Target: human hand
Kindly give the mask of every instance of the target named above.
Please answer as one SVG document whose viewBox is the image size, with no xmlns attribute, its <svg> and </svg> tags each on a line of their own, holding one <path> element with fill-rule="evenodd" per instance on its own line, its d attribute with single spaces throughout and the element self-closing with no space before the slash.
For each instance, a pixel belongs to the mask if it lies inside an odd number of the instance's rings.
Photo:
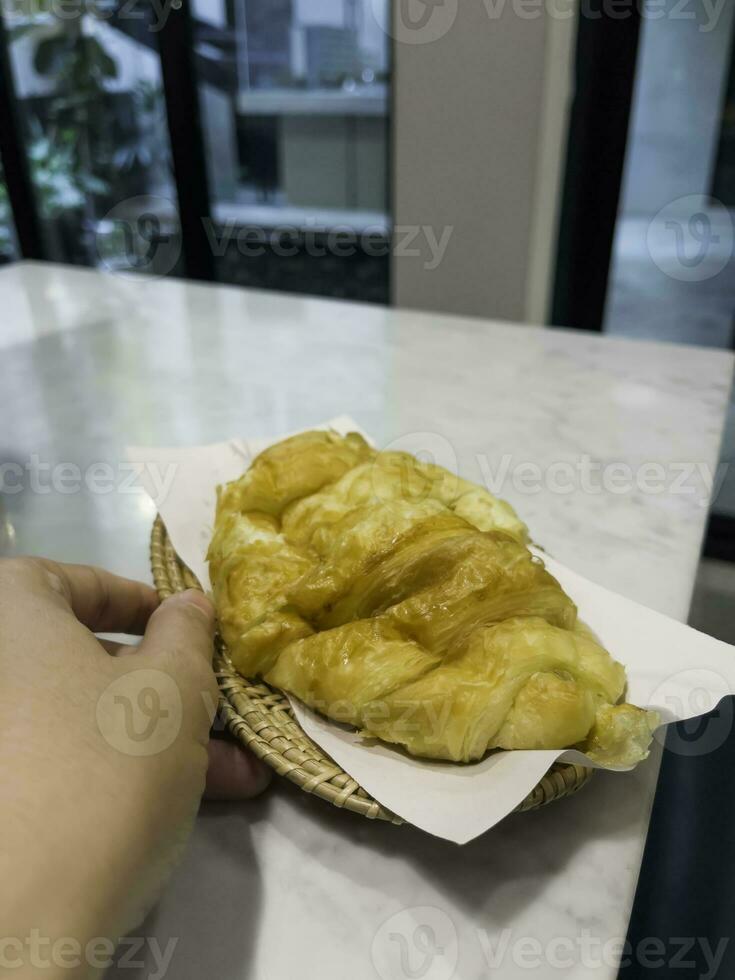
<svg viewBox="0 0 735 980">
<path fill-rule="evenodd" d="M 225 740 L 209 740 L 209 730 L 217 700 L 217 684 L 211 668 L 214 610 L 205 595 L 192 591 L 174 596 L 160 604 L 153 588 L 96 569 L 36 559 L 0 560 L 0 767 L 2 771 L 0 880 L 13 886 L 0 888 L 0 918 L 5 936 L 23 936 L 33 927 L 49 938 L 70 937 L 82 945 L 91 937 L 117 938 L 141 920 L 177 859 L 191 829 L 205 784 L 216 798 L 251 797 L 266 786 L 269 772 L 256 758 Z M 138 647 L 99 641 L 94 632 L 121 632 L 144 636 Z"/>
</svg>

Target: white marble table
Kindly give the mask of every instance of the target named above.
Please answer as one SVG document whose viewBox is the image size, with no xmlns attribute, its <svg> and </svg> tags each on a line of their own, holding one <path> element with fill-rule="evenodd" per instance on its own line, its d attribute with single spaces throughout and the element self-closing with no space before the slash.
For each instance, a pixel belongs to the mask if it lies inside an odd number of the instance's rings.
<svg viewBox="0 0 735 980">
<path fill-rule="evenodd" d="M 104 564 L 122 573 L 148 578 L 147 544 L 152 512 L 148 500 L 137 494 L 73 492 L 48 464 L 72 463 L 85 475 L 93 462 L 119 465 L 124 444 L 195 444 L 239 434 L 263 436 L 298 428 L 347 412 L 384 444 L 414 431 L 438 434 L 454 447 L 464 476 L 481 480 L 480 462 L 495 472 L 504 454 L 542 466 L 542 483 L 534 492 L 509 476 L 502 488 L 550 553 L 587 576 L 675 617 L 686 618 L 706 513 L 707 490 L 697 469 L 682 486 L 681 464 L 714 469 L 732 372 L 732 356 L 723 352 L 654 344 L 178 282 L 123 279 L 65 267 L 22 264 L 0 270 L 1 460 L 29 464 L 22 491 L 4 495 L 0 521 L 1 549 Z M 205 806 L 184 864 L 144 929 L 163 946 L 177 939 L 168 975 L 180 980 L 202 977 L 325 980 L 425 977 L 434 980 L 526 977 L 535 962 L 535 976 L 614 977 L 617 941 L 625 936 L 658 768 L 653 760 L 631 775 L 598 774 L 580 795 L 535 813 L 514 816 L 463 849 L 411 829 L 373 823 L 337 810 L 280 780 L 264 798 L 249 805 Z M 564 492 L 555 492 L 568 464 L 577 467 L 584 456 L 606 466 L 606 489 L 589 468 Z M 665 488 L 651 493 L 651 472 L 639 470 L 646 462 L 663 466 Z M 416 926 L 429 926 L 445 952 L 427 961 L 431 935 Z M 119 972 L 123 977 L 156 975 L 152 963 Z M 626 473 L 610 464 L 629 466 L 641 485 L 621 489 Z"/>
</svg>

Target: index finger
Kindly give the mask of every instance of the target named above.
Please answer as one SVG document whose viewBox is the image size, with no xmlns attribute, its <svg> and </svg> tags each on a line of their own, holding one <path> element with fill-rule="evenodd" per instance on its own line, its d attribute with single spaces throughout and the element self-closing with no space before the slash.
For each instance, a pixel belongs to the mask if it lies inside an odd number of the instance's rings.
<svg viewBox="0 0 735 980">
<path fill-rule="evenodd" d="M 150 616 L 160 604 L 155 589 L 140 582 L 118 576 L 98 567 L 60 563 L 39 557 L 38 561 L 45 570 L 50 587 L 64 598 L 79 621 L 94 632 L 119 632 L 142 636 Z"/>
</svg>

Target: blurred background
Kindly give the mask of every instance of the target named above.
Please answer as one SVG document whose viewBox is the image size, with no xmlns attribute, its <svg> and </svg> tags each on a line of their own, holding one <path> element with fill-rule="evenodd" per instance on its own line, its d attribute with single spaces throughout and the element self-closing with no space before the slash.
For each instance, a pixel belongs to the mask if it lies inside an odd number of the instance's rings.
<svg viewBox="0 0 735 980">
<path fill-rule="evenodd" d="M 723 348 L 733 348 L 735 161 L 735 5 L 631 0 L 619 16 L 597 16 L 605 0 L 552 0 L 521 17 L 511 4 L 477 3 L 457 20 L 457 0 L 33 0 L 3 0 L 0 28 L 0 263 L 26 258 L 189 278 Z M 734 641 L 728 608 L 735 594 L 735 474 L 730 467 L 716 493 L 692 616 L 693 623 Z M 723 444 L 723 463 L 735 456 L 735 408 Z"/>
<path fill-rule="evenodd" d="M 147 216 L 149 240 L 179 234 L 179 195 L 206 198 L 214 235 L 223 228 L 290 228 L 297 248 L 299 230 L 325 235 L 340 224 L 359 230 L 369 227 L 385 239 L 389 230 L 388 178 L 389 42 L 374 16 L 366 16 L 366 0 L 194 0 L 188 17 L 187 50 L 180 52 L 182 37 L 169 38 L 160 23 L 171 10 L 138 0 L 81 6 L 77 17 L 61 19 L 52 0 L 22 0 L 5 15 L 5 40 L 22 140 L 45 259 L 110 267 L 131 262 L 121 219 L 135 225 Z M 303 251 L 298 262 L 285 262 L 271 250 L 258 261 L 242 261 L 236 248 L 223 247 L 207 268 L 188 269 L 183 262 L 165 272 L 240 284 L 388 302 L 388 258 L 377 261 L 362 253 L 345 270 L 329 261 L 314 261 Z M 199 110 L 188 122 L 198 129 L 182 135 L 188 146 L 172 147 L 161 61 L 167 54 L 174 77 L 169 79 L 173 95 L 186 111 L 186 92 L 194 85 Z M 171 149 L 186 153 L 195 141 L 207 167 L 185 175 L 177 186 Z M 4 193 L 3 252 L 13 255 L 11 215 Z"/>
</svg>

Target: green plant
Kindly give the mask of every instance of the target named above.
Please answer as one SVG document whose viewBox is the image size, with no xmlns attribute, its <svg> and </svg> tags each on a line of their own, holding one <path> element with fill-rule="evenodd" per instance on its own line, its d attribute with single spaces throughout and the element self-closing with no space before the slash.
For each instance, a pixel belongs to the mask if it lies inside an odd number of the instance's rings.
<svg viewBox="0 0 735 980">
<path fill-rule="evenodd" d="M 33 184 L 39 197 L 41 214 L 45 218 L 57 218 L 67 210 L 83 209 L 89 195 L 102 195 L 108 190 L 108 183 L 78 166 L 77 153 L 78 134 L 72 129 L 65 128 L 57 131 L 53 140 L 39 131 L 29 143 L 28 153 Z"/>
<path fill-rule="evenodd" d="M 29 156 L 34 183 L 40 195 L 44 216 L 57 216 L 67 209 L 89 209 L 89 196 L 106 194 L 113 172 L 112 153 L 109 147 L 109 121 L 105 101 L 109 82 L 118 77 L 117 64 L 97 35 L 93 17 L 80 9 L 77 16 L 61 19 L 48 12 L 35 0 L 26 0 L 33 7 L 17 16 L 11 34 L 14 39 L 29 34 L 35 41 L 32 60 L 34 71 L 53 82 L 53 92 L 43 103 L 43 123 L 37 111 L 29 126 Z"/>
</svg>

